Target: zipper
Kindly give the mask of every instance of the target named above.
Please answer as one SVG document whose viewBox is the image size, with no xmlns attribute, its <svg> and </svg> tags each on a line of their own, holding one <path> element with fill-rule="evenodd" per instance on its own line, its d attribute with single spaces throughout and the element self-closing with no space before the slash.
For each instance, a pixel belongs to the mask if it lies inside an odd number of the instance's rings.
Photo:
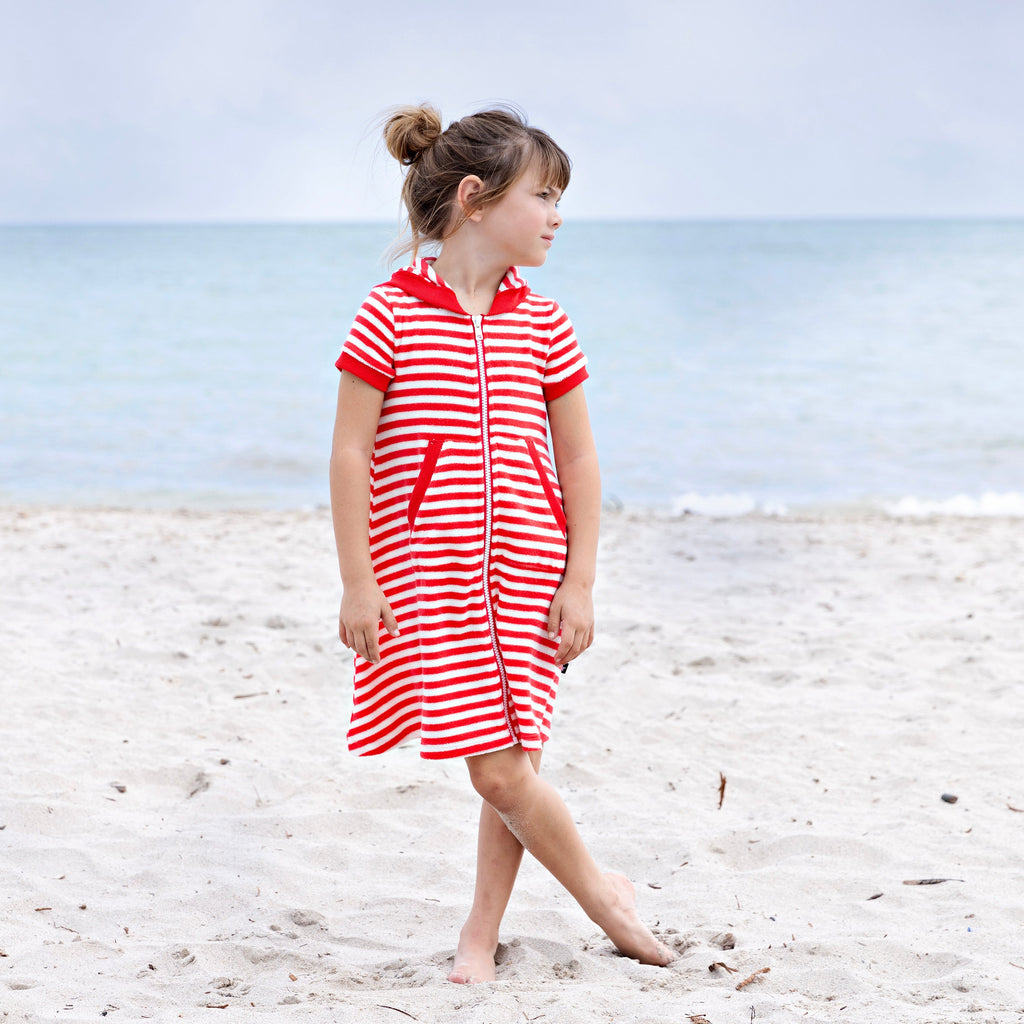
<svg viewBox="0 0 1024 1024">
<path fill-rule="evenodd" d="M 484 509 L 485 515 L 484 532 L 483 575 L 484 594 L 490 637 L 501 681 L 503 710 L 507 728 L 511 736 L 516 740 L 517 732 L 510 711 L 510 690 L 506 671 L 498 639 L 495 616 L 491 598 L 490 558 L 493 521 L 493 484 L 489 424 L 489 400 L 487 388 L 486 365 L 481 314 L 472 315 L 477 359 L 480 403 L 484 481 Z"/>
</svg>

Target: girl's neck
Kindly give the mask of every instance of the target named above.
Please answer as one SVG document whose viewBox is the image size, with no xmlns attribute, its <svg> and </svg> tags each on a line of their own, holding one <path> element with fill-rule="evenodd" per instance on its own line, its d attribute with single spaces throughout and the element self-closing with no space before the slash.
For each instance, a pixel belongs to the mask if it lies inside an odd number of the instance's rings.
<svg viewBox="0 0 1024 1024">
<path fill-rule="evenodd" d="M 471 315 L 488 314 L 508 267 L 483 260 L 467 247 L 460 246 L 456 235 L 447 242 L 433 264 L 434 270 L 455 293 L 464 311 Z"/>
</svg>

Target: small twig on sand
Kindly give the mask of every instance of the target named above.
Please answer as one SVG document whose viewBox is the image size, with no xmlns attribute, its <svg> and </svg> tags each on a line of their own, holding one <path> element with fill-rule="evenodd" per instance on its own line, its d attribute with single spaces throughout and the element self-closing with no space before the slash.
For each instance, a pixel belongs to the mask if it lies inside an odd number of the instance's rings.
<svg viewBox="0 0 1024 1024">
<path fill-rule="evenodd" d="M 723 962 L 714 962 L 707 967 L 710 972 L 715 972 L 719 967 L 730 973 L 738 973 L 738 969 L 730 966 Z"/>
<path fill-rule="evenodd" d="M 926 878 L 924 879 L 912 879 L 903 881 L 903 885 L 935 885 L 950 881 L 964 882 L 964 879 L 950 878 Z"/>
<path fill-rule="evenodd" d="M 402 1014 L 414 1020 L 420 1019 L 408 1012 L 399 1008 L 384 1004 L 376 1004 L 381 1008 L 389 1009 Z"/>
<path fill-rule="evenodd" d="M 204 771 L 199 771 L 195 776 L 191 782 L 187 798 L 191 798 L 209 789 L 211 785 L 211 781 Z"/>
<path fill-rule="evenodd" d="M 763 967 L 736 985 L 736 990 L 740 990 L 751 983 L 760 976 L 770 972 L 770 967 Z"/>
<path fill-rule="evenodd" d="M 718 809 L 721 809 L 723 804 L 727 779 L 720 770 L 719 794 Z"/>
</svg>

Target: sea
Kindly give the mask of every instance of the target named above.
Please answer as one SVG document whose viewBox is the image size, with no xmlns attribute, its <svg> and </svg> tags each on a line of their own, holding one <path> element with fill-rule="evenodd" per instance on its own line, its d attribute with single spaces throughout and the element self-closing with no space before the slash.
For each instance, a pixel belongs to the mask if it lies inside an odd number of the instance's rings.
<svg viewBox="0 0 1024 1024">
<path fill-rule="evenodd" d="M 897 514 L 1024 514 L 1024 220 L 889 220 L 566 222 L 544 267 L 523 271 L 535 291 L 557 298 L 574 322 L 592 374 L 585 388 L 601 460 L 604 501 L 617 507 L 721 515 L 875 508 Z M 386 253 L 397 236 L 397 224 L 0 226 L 0 503 L 192 508 L 314 508 L 328 503 L 327 468 L 337 388 L 336 358 L 354 313 L 370 288 L 390 275 Z"/>
</svg>

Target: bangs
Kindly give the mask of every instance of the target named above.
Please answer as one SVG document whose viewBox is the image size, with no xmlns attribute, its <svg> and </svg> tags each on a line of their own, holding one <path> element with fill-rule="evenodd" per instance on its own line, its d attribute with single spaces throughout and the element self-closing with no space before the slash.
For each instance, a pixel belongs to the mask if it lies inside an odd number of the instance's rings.
<svg viewBox="0 0 1024 1024">
<path fill-rule="evenodd" d="M 539 164 L 544 185 L 553 186 L 563 193 L 569 184 L 571 172 L 571 161 L 567 155 L 544 131 L 530 129 L 531 155 Z"/>
</svg>

